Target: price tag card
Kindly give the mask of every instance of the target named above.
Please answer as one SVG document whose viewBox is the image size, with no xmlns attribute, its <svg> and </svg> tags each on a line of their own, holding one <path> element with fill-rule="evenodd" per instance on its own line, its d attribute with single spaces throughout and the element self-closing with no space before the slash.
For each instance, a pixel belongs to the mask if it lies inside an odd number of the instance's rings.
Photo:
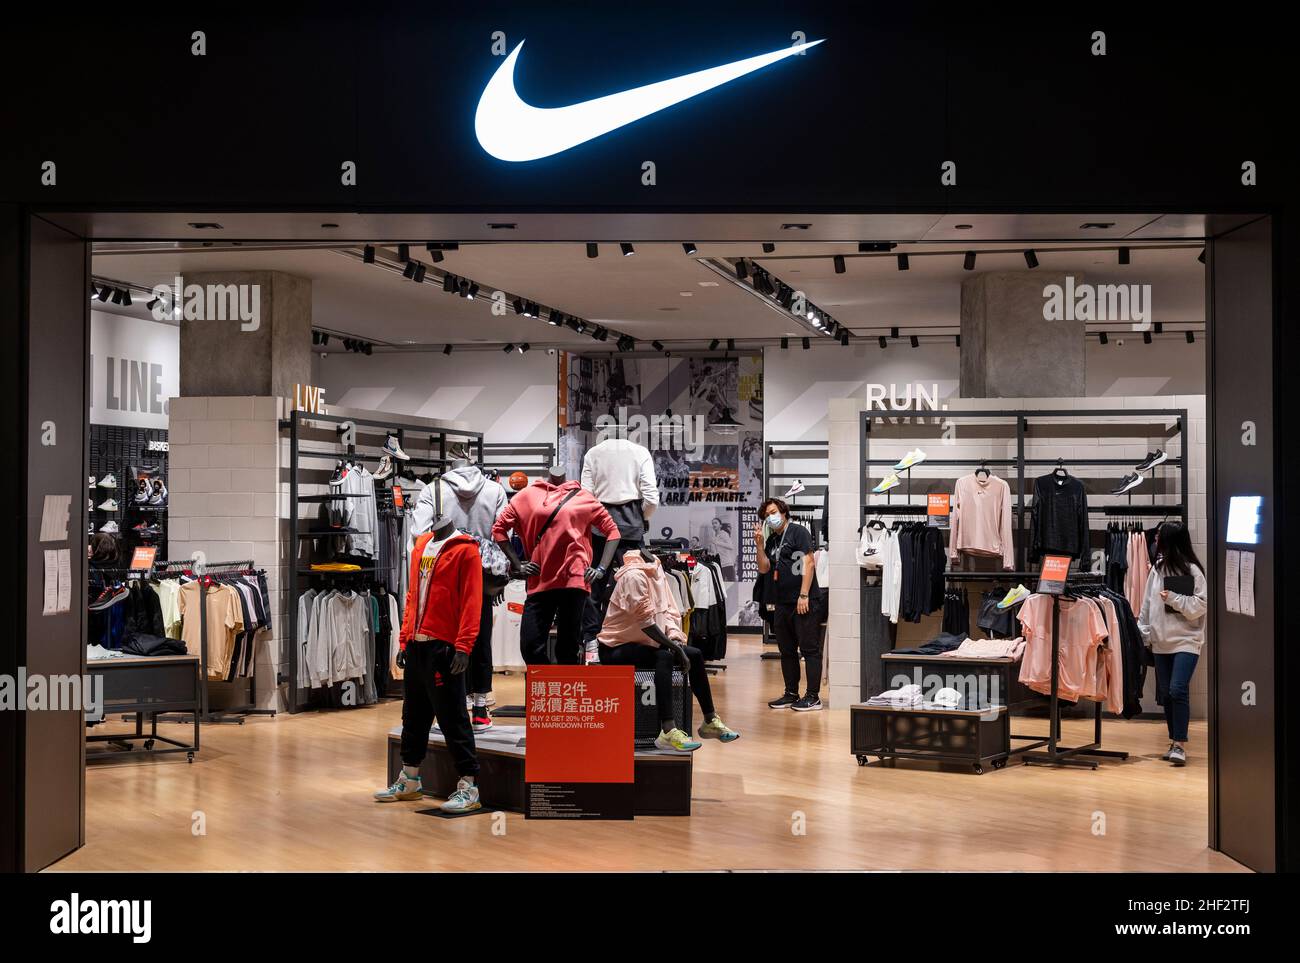
<svg viewBox="0 0 1300 963">
<path fill-rule="evenodd" d="M 133 554 L 130 565 L 130 570 L 148 570 L 152 568 L 158 549 L 153 546 L 140 546 L 135 548 Z"/>
<path fill-rule="evenodd" d="M 394 504 L 397 509 L 404 509 L 404 495 L 400 485 L 394 485 L 392 488 Z"/>
<path fill-rule="evenodd" d="M 1069 556 L 1045 556 L 1043 560 L 1037 592 L 1041 594 L 1061 595 L 1064 591 L 1071 561 Z"/>
</svg>

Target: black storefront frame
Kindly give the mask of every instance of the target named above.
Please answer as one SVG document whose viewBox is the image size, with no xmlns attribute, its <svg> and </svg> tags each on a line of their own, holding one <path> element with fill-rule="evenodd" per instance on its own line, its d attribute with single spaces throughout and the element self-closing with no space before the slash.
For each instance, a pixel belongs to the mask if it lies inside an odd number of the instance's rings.
<svg viewBox="0 0 1300 963">
<path fill-rule="evenodd" d="M 31 228 L 36 220 L 48 225 L 40 215 L 27 209 L 12 207 L 5 211 L 10 217 L 0 264 L 19 273 L 21 281 L 18 302 L 6 299 L 5 304 L 20 320 L 20 349 L 10 356 L 19 363 L 20 378 L 6 382 L 12 387 L 24 388 L 29 372 L 31 287 Z M 10 757 L 3 760 L 3 775 L 13 772 L 12 791 L 0 805 L 0 814 L 14 823 L 3 827 L 5 839 L 0 846 L 1 868 L 36 868 L 25 863 L 24 818 L 36 801 L 26 798 L 27 782 L 23 770 L 25 763 L 22 719 L 15 719 L 12 730 L 0 721 L 0 752 Z M 1288 821 L 1297 777 L 1296 766 L 1286 768 L 1290 720 L 1285 713 L 1283 699 L 1276 700 L 1274 756 L 1273 843 L 1277 862 L 1260 868 L 1295 868 L 1295 838 Z M 1207 541 L 1216 560 L 1219 550 L 1217 496 L 1213 489 L 1216 432 L 1212 428 L 1215 406 L 1216 321 L 1212 296 L 1214 232 L 1207 229 L 1207 281 L 1206 328 L 1208 337 L 1206 395 L 1207 445 Z M 1282 238 L 1292 226 L 1276 216 L 1259 215 L 1274 226 L 1271 247 L 1273 266 L 1271 292 L 1273 397 L 1281 398 L 1282 373 L 1279 368 L 1285 341 L 1298 336 L 1281 323 L 1284 301 Z M 1269 410 L 1268 432 L 1273 441 L 1274 460 L 1272 542 L 1281 544 L 1286 523 L 1296 526 L 1283 511 L 1285 483 L 1277 423 Z M 1219 747 L 1217 741 L 1210 751 L 1211 771 L 1209 794 L 1210 847 L 1220 849 L 1220 798 L 1217 788 Z M 1274 610 L 1274 682 L 1283 685 L 1289 668 L 1281 640 L 1285 638 L 1286 608 L 1279 598 Z M 0 672 L 26 662 L 28 619 L 23 614 L 12 651 L 0 647 Z M 29 411 L 25 390 L 11 399 L 22 416 L 13 447 L 26 451 L 33 412 Z M 1218 739 L 1218 695 L 1212 668 L 1208 707 L 1211 738 Z M 14 490 L 17 505 L 27 502 L 27 473 L 14 473 L 22 490 Z M 84 843 L 84 795 L 80 797 L 77 818 L 79 841 L 69 852 Z M 1280 552 L 1273 565 L 1277 581 L 1284 584 L 1283 556 Z M 88 349 L 88 306 L 84 310 L 85 353 Z M 1090 214 L 1093 210 L 1054 209 L 1054 213 Z M 1220 612 L 1211 604 L 1211 626 L 1216 626 Z M 90 239 L 81 238 L 86 247 L 86 271 L 88 277 Z M 84 518 L 75 512 L 69 528 L 75 529 Z M 84 438 L 90 415 L 87 408 L 81 432 Z M 960 211 L 974 215 L 1000 212 L 986 210 Z M 1244 216 L 1231 220 L 1234 230 L 1242 223 Z M 244 213 L 266 213 L 252 208 Z M 1216 643 L 1214 661 L 1217 666 L 1218 648 Z M 79 509 L 79 502 L 74 496 L 73 507 Z M 83 456 L 83 471 L 87 461 L 88 454 Z M 84 621 L 81 641 L 84 652 Z M 593 216 L 609 213 L 592 211 Z M 80 750 L 84 761 L 84 745 Z"/>
</svg>

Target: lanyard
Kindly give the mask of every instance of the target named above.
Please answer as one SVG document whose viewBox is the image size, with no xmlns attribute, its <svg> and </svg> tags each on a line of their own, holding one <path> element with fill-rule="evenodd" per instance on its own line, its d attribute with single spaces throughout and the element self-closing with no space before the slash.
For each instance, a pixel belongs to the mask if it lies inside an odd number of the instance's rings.
<svg viewBox="0 0 1300 963">
<path fill-rule="evenodd" d="M 781 537 L 774 553 L 769 552 L 769 561 L 772 568 L 772 572 L 774 581 L 779 579 L 779 560 L 786 537 L 789 531 L 790 524 L 788 520 L 785 527 L 782 531 Z"/>
</svg>

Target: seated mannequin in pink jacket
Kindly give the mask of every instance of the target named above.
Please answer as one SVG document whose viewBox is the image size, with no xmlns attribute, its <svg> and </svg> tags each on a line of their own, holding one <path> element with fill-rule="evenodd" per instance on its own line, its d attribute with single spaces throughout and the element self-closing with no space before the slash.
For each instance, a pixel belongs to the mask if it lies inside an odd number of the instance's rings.
<svg viewBox="0 0 1300 963">
<path fill-rule="evenodd" d="M 615 574 L 616 584 L 598 637 L 601 664 L 630 665 L 655 672 L 655 703 L 659 709 L 661 733 L 655 744 L 664 749 L 692 751 L 701 745 L 676 728 L 672 697 L 672 669 L 676 663 L 687 676 L 704 718 L 698 735 L 730 742 L 739 735 L 726 727 L 715 709 L 701 650 L 688 645 L 681 626 L 681 617 L 662 566 L 656 558 L 642 551 L 630 551 L 625 554 L 623 567 Z"/>
</svg>

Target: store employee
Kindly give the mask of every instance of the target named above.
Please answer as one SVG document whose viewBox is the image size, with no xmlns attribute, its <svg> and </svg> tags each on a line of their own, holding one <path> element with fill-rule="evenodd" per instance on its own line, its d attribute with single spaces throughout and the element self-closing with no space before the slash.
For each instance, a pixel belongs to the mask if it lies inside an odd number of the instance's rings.
<svg viewBox="0 0 1300 963">
<path fill-rule="evenodd" d="M 819 696 L 822 672 L 822 625 L 825 615 L 825 591 L 816 578 L 813 538 L 806 528 L 790 520 L 788 503 L 778 498 L 768 498 L 759 509 L 760 523 L 755 531 L 758 570 L 764 582 L 763 599 L 771 614 L 771 623 L 780 653 L 785 690 L 782 696 L 768 703 L 770 708 L 814 711 L 823 708 Z M 801 654 L 807 669 L 807 688 L 803 697 L 799 696 Z"/>
</svg>

